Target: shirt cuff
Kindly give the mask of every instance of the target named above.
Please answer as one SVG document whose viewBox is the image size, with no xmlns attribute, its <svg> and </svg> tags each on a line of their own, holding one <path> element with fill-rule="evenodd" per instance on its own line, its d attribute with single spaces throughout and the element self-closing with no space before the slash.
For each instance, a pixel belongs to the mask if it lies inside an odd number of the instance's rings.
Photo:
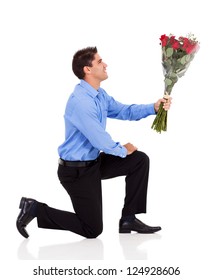
<svg viewBox="0 0 213 280">
<path fill-rule="evenodd" d="M 147 107 L 147 111 L 148 111 L 150 115 L 155 115 L 158 113 L 155 111 L 154 104 L 153 102 L 152 104 L 148 104 Z"/>
<path fill-rule="evenodd" d="M 128 152 L 126 148 L 120 144 L 114 149 L 114 152 L 113 150 L 112 155 L 122 157 L 120 158 L 124 158 L 126 157 Z"/>
<path fill-rule="evenodd" d="M 126 157 L 128 153 L 127 149 L 123 146 L 122 147 L 122 152 L 120 157 L 125 158 Z"/>
</svg>

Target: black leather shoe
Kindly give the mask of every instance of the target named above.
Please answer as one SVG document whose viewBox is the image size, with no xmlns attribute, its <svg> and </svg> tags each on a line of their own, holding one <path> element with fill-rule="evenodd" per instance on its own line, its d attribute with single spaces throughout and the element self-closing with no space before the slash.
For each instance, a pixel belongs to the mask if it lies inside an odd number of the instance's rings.
<svg viewBox="0 0 213 280">
<path fill-rule="evenodd" d="M 16 225 L 19 232 L 23 237 L 28 238 L 29 236 L 25 228 L 33 219 L 36 216 L 34 211 L 36 206 L 37 202 L 36 200 L 30 198 L 22 197 L 20 202 L 19 209 L 21 209 L 21 210 L 17 218 Z"/>
<path fill-rule="evenodd" d="M 162 229 L 160 228 L 162 227 L 152 227 L 145 224 L 136 218 L 132 221 L 132 222 L 120 220 L 119 225 L 119 233 L 131 233 L 131 231 L 134 231 L 140 233 L 149 234 L 154 233 Z"/>
</svg>

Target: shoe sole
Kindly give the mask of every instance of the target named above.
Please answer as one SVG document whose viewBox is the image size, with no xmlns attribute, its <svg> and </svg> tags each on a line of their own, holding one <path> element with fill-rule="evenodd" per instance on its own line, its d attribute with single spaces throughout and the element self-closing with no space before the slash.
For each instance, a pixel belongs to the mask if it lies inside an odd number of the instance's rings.
<svg viewBox="0 0 213 280">
<path fill-rule="evenodd" d="M 162 229 L 160 229 L 155 231 L 146 232 L 140 231 L 127 230 L 119 229 L 119 233 L 121 234 L 125 234 L 129 233 L 129 235 L 132 231 L 135 232 L 136 232 L 140 234 L 152 234 L 159 231 L 160 230 Z"/>
<path fill-rule="evenodd" d="M 131 230 L 127 230 L 119 229 L 119 233 L 131 233 Z"/>
</svg>

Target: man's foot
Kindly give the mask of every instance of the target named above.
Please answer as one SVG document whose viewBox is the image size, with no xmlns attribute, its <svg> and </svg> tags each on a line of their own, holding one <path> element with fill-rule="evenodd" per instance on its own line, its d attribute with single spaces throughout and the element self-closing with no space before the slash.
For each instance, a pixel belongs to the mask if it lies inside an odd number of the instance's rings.
<svg viewBox="0 0 213 280">
<path fill-rule="evenodd" d="M 160 230 L 161 230 L 161 228 L 160 226 L 154 227 L 149 226 L 145 224 L 136 218 L 134 220 L 130 222 L 128 221 L 124 221 L 121 219 L 119 223 L 119 233 L 131 233 L 131 231 L 134 231 L 140 233 L 149 234 L 154 233 Z"/>
<path fill-rule="evenodd" d="M 19 232 L 23 237 L 28 238 L 29 236 L 29 235 L 26 230 L 26 226 L 32 221 L 35 216 L 36 218 L 37 202 L 37 201 L 33 199 L 29 198 L 22 197 L 20 202 L 19 209 L 21 209 L 21 210 L 17 218 L 16 225 Z"/>
</svg>

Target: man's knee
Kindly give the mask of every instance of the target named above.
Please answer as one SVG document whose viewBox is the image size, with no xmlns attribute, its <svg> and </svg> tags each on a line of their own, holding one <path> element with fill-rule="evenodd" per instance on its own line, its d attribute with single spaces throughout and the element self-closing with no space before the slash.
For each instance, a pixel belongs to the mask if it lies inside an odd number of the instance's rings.
<svg viewBox="0 0 213 280">
<path fill-rule="evenodd" d="M 143 163 L 147 165 L 149 165 L 149 156 L 145 153 L 141 151 L 137 151 L 133 154 L 135 154 L 135 160 L 138 160 L 138 162 Z"/>
<path fill-rule="evenodd" d="M 88 238 L 93 239 L 91 238 L 96 238 L 101 234 L 103 230 L 103 226 L 101 225 L 95 229 L 91 229 L 86 232 L 85 237 Z"/>
</svg>

